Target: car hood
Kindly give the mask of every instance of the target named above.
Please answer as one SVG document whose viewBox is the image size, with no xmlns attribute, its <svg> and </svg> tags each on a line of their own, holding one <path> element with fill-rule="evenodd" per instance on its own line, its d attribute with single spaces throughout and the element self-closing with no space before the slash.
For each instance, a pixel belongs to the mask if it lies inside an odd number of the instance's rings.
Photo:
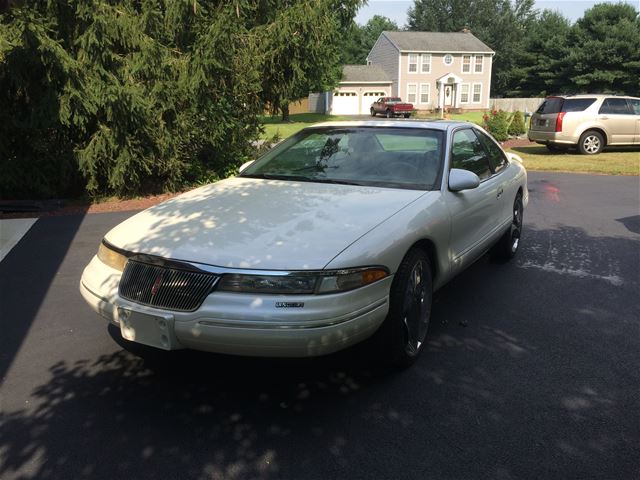
<svg viewBox="0 0 640 480">
<path fill-rule="evenodd" d="M 321 269 L 345 248 L 379 224 L 424 194 L 422 191 L 316 183 L 256 179 L 237 177 L 199 188 L 152 207 L 135 215 L 110 231 L 104 239 L 115 246 L 131 252 L 151 254 L 167 258 L 203 263 L 222 267 L 285 270 L 302 269 Z"/>
</svg>

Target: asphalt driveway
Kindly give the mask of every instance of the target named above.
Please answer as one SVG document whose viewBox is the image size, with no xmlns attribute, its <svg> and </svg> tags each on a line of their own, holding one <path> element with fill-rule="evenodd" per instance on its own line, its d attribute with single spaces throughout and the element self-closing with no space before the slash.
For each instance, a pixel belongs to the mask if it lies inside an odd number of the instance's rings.
<svg viewBox="0 0 640 480">
<path fill-rule="evenodd" d="M 530 204 L 526 213 L 522 250 L 514 262 L 501 266 L 482 259 L 437 294 L 428 348 L 415 366 L 399 373 L 370 363 L 365 346 L 328 357 L 302 360 L 248 359 L 184 351 L 155 356 L 144 349 L 125 349 L 117 331 L 110 328 L 85 305 L 78 292 L 79 277 L 105 232 L 132 213 L 111 213 L 40 218 L 0 265 L 0 479 L 102 479 L 125 478 L 269 479 L 390 478 L 443 479 L 577 478 L 640 479 L 640 206 L 638 178 L 538 173 L 530 173 Z"/>
</svg>

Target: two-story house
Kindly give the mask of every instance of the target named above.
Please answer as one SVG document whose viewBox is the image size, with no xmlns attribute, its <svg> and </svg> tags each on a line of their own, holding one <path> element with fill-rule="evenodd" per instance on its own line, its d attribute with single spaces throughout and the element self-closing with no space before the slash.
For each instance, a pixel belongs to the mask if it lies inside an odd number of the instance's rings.
<svg viewBox="0 0 640 480">
<path fill-rule="evenodd" d="M 417 110 L 454 109 L 460 111 L 489 109 L 491 81 L 492 60 L 495 52 L 466 29 L 461 32 L 383 32 L 372 48 L 367 58 L 368 69 L 364 66 L 344 66 L 344 79 L 326 100 L 327 112 L 334 113 L 368 114 L 373 87 L 388 96 L 398 96 L 414 105 Z"/>
</svg>

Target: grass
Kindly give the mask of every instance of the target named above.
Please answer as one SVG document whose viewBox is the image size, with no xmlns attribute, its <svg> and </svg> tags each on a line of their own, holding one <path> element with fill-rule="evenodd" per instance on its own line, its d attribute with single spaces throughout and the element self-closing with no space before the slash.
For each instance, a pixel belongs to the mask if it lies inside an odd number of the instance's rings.
<svg viewBox="0 0 640 480">
<path fill-rule="evenodd" d="M 524 147 L 514 147 L 509 150 L 521 157 L 527 170 L 536 171 L 549 171 L 583 173 L 618 175 L 640 175 L 640 147 L 629 147 L 609 149 L 597 155 L 581 155 L 576 152 L 560 153 L 550 152 L 543 146 L 526 146 Z"/>
<path fill-rule="evenodd" d="M 282 139 L 289 137 L 304 128 L 319 122 L 330 121 L 351 120 L 355 118 L 354 116 L 340 116 L 312 113 L 307 113 L 303 114 L 296 114 L 290 115 L 290 122 L 282 122 L 280 117 L 263 116 L 261 120 L 265 128 L 264 132 L 261 136 L 262 139 L 269 139 L 276 135 Z M 466 121 L 481 124 L 483 112 L 468 112 L 461 114 L 451 114 L 449 119 L 453 120 Z M 425 114 L 414 115 L 410 118 L 423 119 L 435 119 L 440 117 L 434 114 L 427 115 Z"/>
</svg>

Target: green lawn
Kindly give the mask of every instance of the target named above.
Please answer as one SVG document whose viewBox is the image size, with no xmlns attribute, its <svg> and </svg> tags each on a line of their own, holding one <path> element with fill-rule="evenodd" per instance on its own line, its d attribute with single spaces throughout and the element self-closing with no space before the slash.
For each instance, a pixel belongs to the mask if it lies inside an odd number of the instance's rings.
<svg viewBox="0 0 640 480">
<path fill-rule="evenodd" d="M 640 175 L 640 148 L 618 148 L 609 150 L 597 155 L 582 155 L 575 152 L 561 153 L 550 152 L 543 146 L 528 146 L 524 147 L 514 147 L 510 150 L 522 157 L 526 169 L 533 171 L 551 171 L 619 175 Z"/>
<path fill-rule="evenodd" d="M 264 124 L 265 130 L 260 138 L 269 139 L 277 134 L 282 139 L 287 138 L 302 129 L 313 124 L 326 121 L 352 120 L 354 116 L 337 116 L 313 113 L 306 113 L 290 115 L 290 122 L 282 122 L 280 117 L 263 116 L 261 120 Z M 483 112 L 469 112 L 467 113 L 450 115 L 450 119 L 454 120 L 467 121 L 481 124 Z M 429 119 L 440 118 L 435 115 L 412 115 L 411 118 L 424 119 Z"/>
</svg>

